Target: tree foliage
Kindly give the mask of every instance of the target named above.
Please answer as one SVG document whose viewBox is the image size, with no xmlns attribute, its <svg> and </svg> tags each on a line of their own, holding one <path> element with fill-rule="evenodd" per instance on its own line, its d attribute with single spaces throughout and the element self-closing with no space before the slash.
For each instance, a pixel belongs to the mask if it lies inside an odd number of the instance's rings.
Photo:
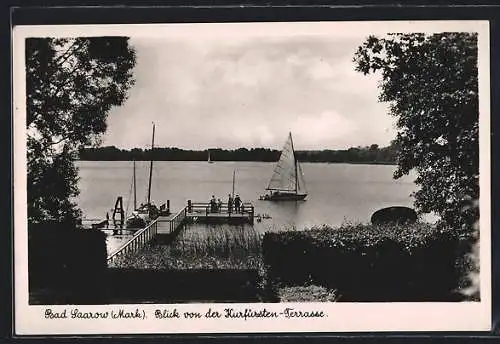
<svg viewBox="0 0 500 344">
<path fill-rule="evenodd" d="M 75 221 L 80 215 L 72 198 L 78 195 L 77 180 L 77 168 L 73 165 L 79 149 L 84 146 L 99 144 L 101 135 L 106 131 L 106 116 L 113 106 L 121 105 L 126 99 L 128 89 L 132 86 L 134 81 L 132 71 L 135 64 L 135 52 L 130 46 L 126 37 L 98 37 L 86 38 L 26 38 L 26 83 L 28 174 L 28 215 L 30 224 L 51 220 L 61 222 Z"/>
<path fill-rule="evenodd" d="M 396 141 L 400 148 L 397 156 L 398 166 L 394 176 L 398 178 L 415 168 L 418 176 L 416 180 L 419 190 L 414 194 L 416 207 L 423 213 L 435 212 L 441 216 L 442 223 L 464 229 L 471 229 L 478 217 L 478 207 L 471 206 L 471 201 L 479 199 L 479 155 L 478 132 L 479 127 L 478 96 L 477 33 L 442 33 L 429 35 L 416 33 L 411 34 L 394 34 L 383 37 L 370 36 L 358 49 L 355 55 L 356 70 L 365 74 L 377 73 L 381 76 L 379 100 L 390 104 L 390 114 L 396 118 L 398 130 Z"/>
</svg>

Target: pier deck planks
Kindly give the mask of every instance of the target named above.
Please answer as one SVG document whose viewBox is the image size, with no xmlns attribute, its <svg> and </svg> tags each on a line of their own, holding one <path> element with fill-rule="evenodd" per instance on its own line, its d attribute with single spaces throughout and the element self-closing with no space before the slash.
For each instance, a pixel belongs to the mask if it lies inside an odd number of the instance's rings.
<svg viewBox="0 0 500 344">
<path fill-rule="evenodd" d="M 157 221 L 157 234 L 169 234 L 170 232 L 170 223 L 172 219 L 177 215 L 175 213 L 167 216 L 160 216 Z"/>
</svg>

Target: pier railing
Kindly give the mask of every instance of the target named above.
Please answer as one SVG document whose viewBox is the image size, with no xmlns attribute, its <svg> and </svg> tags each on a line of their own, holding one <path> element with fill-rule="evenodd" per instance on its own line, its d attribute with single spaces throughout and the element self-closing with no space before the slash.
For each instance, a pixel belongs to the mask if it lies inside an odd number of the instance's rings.
<svg viewBox="0 0 500 344">
<path fill-rule="evenodd" d="M 167 220 L 161 220 L 161 218 L 157 221 L 164 223 L 166 222 L 169 223 L 169 232 L 171 233 L 175 231 L 184 221 L 186 217 L 187 211 L 187 206 L 186 206 L 178 212 L 172 217 Z"/>
<path fill-rule="evenodd" d="M 254 215 L 255 211 L 253 203 L 246 202 L 242 203 L 237 210 L 234 203 L 230 209 L 227 203 L 222 203 L 219 207 L 218 203 L 214 208 L 210 203 L 200 202 L 188 202 L 187 209 L 187 214 L 198 214 L 206 216 L 213 214 L 221 214 L 228 218 L 245 216 L 249 218 L 251 223 L 253 223 Z"/>
<path fill-rule="evenodd" d="M 238 212 L 234 205 L 229 210 L 228 204 L 224 203 L 219 206 L 217 205 L 213 210 L 210 203 L 197 202 L 189 203 L 186 208 L 189 213 L 193 212 L 196 213 L 205 213 L 205 215 L 211 213 L 237 214 L 245 213 L 249 214 L 253 212 L 254 208 L 253 204 L 248 202 L 241 204 Z"/>
<path fill-rule="evenodd" d="M 121 257 L 126 255 L 137 251 L 142 248 L 156 236 L 158 228 L 157 219 L 144 228 L 136 232 L 134 236 L 129 240 L 122 245 L 118 250 L 111 254 L 107 258 L 108 266 L 114 262 Z"/>
</svg>

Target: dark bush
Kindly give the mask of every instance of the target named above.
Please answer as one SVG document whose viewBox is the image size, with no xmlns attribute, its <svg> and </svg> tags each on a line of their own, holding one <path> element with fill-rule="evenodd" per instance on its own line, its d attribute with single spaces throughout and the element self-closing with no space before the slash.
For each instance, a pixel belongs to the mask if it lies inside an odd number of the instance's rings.
<svg viewBox="0 0 500 344">
<path fill-rule="evenodd" d="M 326 227 L 304 231 L 292 231 L 273 233 L 266 233 L 263 239 L 263 249 L 264 261 L 271 281 L 281 285 L 298 285 L 312 283 L 322 285 L 331 289 L 336 289 L 341 296 L 340 301 L 446 301 L 455 300 L 454 289 L 458 286 L 459 272 L 456 265 L 458 241 L 451 232 L 444 231 L 426 224 L 403 225 L 350 225 L 335 229 Z"/>
<path fill-rule="evenodd" d="M 76 292 L 83 292 L 89 295 L 100 288 L 99 284 L 107 266 L 107 255 L 105 234 L 99 231 L 70 228 L 63 224 L 55 223 L 47 223 L 36 225 L 28 225 L 28 266 L 30 291 L 42 289 L 53 289 L 70 290 Z"/>
<path fill-rule="evenodd" d="M 402 224 L 412 224 L 416 222 L 418 218 L 417 213 L 411 208 L 400 206 L 393 206 L 380 209 L 373 213 L 371 217 L 371 223 L 374 225 L 391 224 L 389 223 Z"/>
</svg>

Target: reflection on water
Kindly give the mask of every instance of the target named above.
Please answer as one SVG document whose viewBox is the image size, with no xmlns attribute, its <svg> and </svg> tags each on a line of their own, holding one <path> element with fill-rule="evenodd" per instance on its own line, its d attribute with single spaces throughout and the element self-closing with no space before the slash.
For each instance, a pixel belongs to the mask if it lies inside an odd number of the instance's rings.
<svg viewBox="0 0 500 344">
<path fill-rule="evenodd" d="M 135 231 L 132 231 L 122 230 L 121 233 L 119 231 L 116 235 L 111 229 L 103 229 L 102 231 L 106 234 L 106 238 L 107 252 L 108 255 L 116 251 L 117 250 L 129 240 L 133 237 Z"/>
</svg>

